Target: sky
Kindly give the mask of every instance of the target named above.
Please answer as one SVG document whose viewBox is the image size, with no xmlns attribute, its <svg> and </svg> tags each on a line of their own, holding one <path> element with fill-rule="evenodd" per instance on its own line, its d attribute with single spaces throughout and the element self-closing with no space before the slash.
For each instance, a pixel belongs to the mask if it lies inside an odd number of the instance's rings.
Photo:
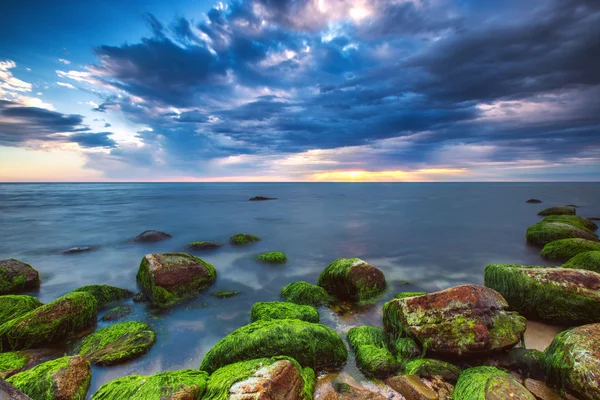
<svg viewBox="0 0 600 400">
<path fill-rule="evenodd" d="M 207 0 L 86 0 L 34 0 L 7 2 L 0 16 L 0 181 L 211 181 L 600 181 L 600 1 L 592 0 L 242 0 L 216 2 Z"/>
</svg>

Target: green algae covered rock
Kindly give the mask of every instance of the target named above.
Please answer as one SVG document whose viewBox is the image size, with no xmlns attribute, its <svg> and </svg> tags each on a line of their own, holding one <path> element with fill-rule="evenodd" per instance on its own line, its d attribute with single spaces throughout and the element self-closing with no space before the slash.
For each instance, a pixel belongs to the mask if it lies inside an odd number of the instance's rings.
<svg viewBox="0 0 600 400">
<path fill-rule="evenodd" d="M 600 250 L 596 251 L 591 251 L 580 253 L 573 257 L 561 266 L 564 268 L 580 269 L 592 271 L 600 274 Z"/>
<path fill-rule="evenodd" d="M 222 367 L 215 371 L 210 377 L 205 395 L 201 399 L 206 400 L 255 399 L 278 399 L 301 400 L 311 400 L 316 380 L 314 371 L 308 367 L 303 368 L 293 358 L 280 357 L 263 358 L 239 362 Z"/>
<path fill-rule="evenodd" d="M 294 319 L 284 319 L 282 320 L 258 321 L 242 327 L 227 335 L 208 352 L 201 363 L 200 369 L 211 373 L 224 366 L 235 362 L 249 360 L 259 357 L 285 356 L 294 358 L 304 367 L 308 366 L 314 369 L 331 368 L 341 367 L 347 359 L 347 350 L 343 342 L 336 332 L 326 326 Z"/>
<path fill-rule="evenodd" d="M 108 285 L 100 284 L 96 284 L 92 285 L 89 285 L 73 290 L 73 292 L 84 292 L 88 293 L 92 295 L 96 298 L 99 309 L 105 307 L 111 303 L 132 297 L 134 295 L 131 291 Z"/>
<path fill-rule="evenodd" d="M 549 379 L 562 388 L 571 390 L 588 400 L 600 398 L 600 380 L 598 375 L 600 370 L 600 324 L 591 324 L 578 327 L 559 333 L 541 357 L 541 362 L 545 366 Z"/>
<path fill-rule="evenodd" d="M 319 316 L 318 311 L 314 307 L 306 305 L 302 305 L 286 302 L 258 302 L 253 305 L 251 313 L 251 321 L 281 319 L 297 319 L 309 322 L 318 323 L 319 321 Z"/>
<path fill-rule="evenodd" d="M 211 296 L 222 299 L 230 298 L 235 296 L 241 293 L 240 291 L 219 291 L 211 293 L 210 294 Z"/>
<path fill-rule="evenodd" d="M 284 263 L 288 260 L 287 259 L 286 255 L 282 252 L 267 252 L 261 254 L 257 256 L 257 260 L 263 262 L 273 264 L 280 264 Z"/>
<path fill-rule="evenodd" d="M 584 230 L 594 231 L 598 229 L 598 225 L 589 219 L 574 215 L 552 215 L 544 218 L 543 222 L 553 222 L 569 224 Z"/>
<path fill-rule="evenodd" d="M 15 259 L 8 259 L 4 260 L 0 260 L 0 295 L 15 293 L 38 288 L 40 285 L 39 273 L 28 264 L 27 264 Z"/>
<path fill-rule="evenodd" d="M 202 399 L 207 386 L 208 376 L 206 372 L 195 370 L 183 370 L 179 371 L 164 372 L 149 376 L 131 375 L 118 378 L 101 386 L 91 399 L 95 400 L 191 400 Z"/>
<path fill-rule="evenodd" d="M 187 247 L 191 250 L 214 250 L 220 248 L 222 245 L 218 243 L 210 241 L 196 241 L 188 244 Z"/>
<path fill-rule="evenodd" d="M 526 327 L 526 319 L 516 313 L 504 311 L 509 306 L 499 293 L 486 287 L 474 285 L 461 285 L 442 291 L 420 296 L 392 300 L 384 305 L 383 312 L 384 329 L 394 337 L 411 337 L 421 345 L 426 353 L 442 354 L 451 356 L 477 354 L 510 348 L 520 341 Z"/>
<path fill-rule="evenodd" d="M 281 292 L 281 296 L 284 301 L 304 305 L 311 305 L 317 307 L 323 305 L 327 305 L 331 303 L 333 299 L 327 292 L 326 290 L 321 287 L 302 281 L 292 282 L 284 287 Z"/>
<path fill-rule="evenodd" d="M 26 371 L 17 374 L 7 379 L 8 382 L 27 395 L 34 400 L 84 400 L 88 389 L 91 378 L 91 370 L 89 362 L 83 357 L 79 356 L 72 357 L 64 357 L 41 364 Z"/>
<path fill-rule="evenodd" d="M 262 240 L 258 237 L 250 234 L 243 233 L 239 233 L 230 237 L 229 242 L 230 244 L 235 245 L 243 245 L 259 241 Z"/>
<path fill-rule="evenodd" d="M 366 301 L 379 295 L 385 291 L 387 285 L 384 274 L 378 269 L 358 258 L 339 258 L 328 265 L 321 273 L 318 279 L 317 285 L 323 287 L 329 294 L 344 300 L 357 301 Z"/>
<path fill-rule="evenodd" d="M 511 309 L 516 311 L 529 318 L 561 323 L 584 323 L 600 321 L 600 274 L 590 271 L 564 268 L 540 267 L 527 267 L 519 265 L 500 264 L 486 265 L 484 277 L 485 285 L 499 292 L 507 301 Z"/>
<path fill-rule="evenodd" d="M 210 264 L 195 256 L 185 253 L 147 254 L 142 260 L 137 275 L 137 280 L 147 298 L 155 305 L 161 307 L 170 306 L 188 298 L 196 296 L 204 289 L 212 284 L 216 278 L 215 268 Z"/>
<path fill-rule="evenodd" d="M 375 377 L 384 379 L 392 375 L 397 371 L 399 367 L 396 359 L 388 349 L 386 341 L 386 336 L 381 328 L 370 326 L 362 326 L 349 329 L 348 335 L 348 341 L 355 353 L 358 368 L 368 377 Z"/>
<path fill-rule="evenodd" d="M 441 376 L 445 381 L 456 382 L 460 373 L 460 369 L 452 364 L 440 360 L 428 358 L 417 358 L 403 363 L 403 373 L 407 375 L 416 375 L 423 378 L 432 378 L 435 376 Z"/>
<path fill-rule="evenodd" d="M 78 350 L 80 355 L 86 357 L 92 364 L 107 365 L 114 364 L 136 358 L 147 352 L 154 343 L 156 339 L 156 335 L 148 325 L 141 322 L 132 321 L 119 323 L 104 328 L 84 338 Z"/>
<path fill-rule="evenodd" d="M 559 215 L 575 215 L 576 213 L 575 207 L 569 206 L 560 206 L 556 207 L 551 207 L 538 212 L 538 215 L 542 216 Z"/>
<path fill-rule="evenodd" d="M 427 292 L 401 292 L 397 294 L 396 294 L 394 298 L 399 299 L 405 298 L 418 296 L 422 296 L 427 294 Z"/>
<path fill-rule="evenodd" d="M 572 238 L 579 238 L 595 241 L 599 240 L 592 232 L 585 228 L 580 228 L 570 224 L 558 222 L 550 222 L 542 221 L 531 226 L 527 229 L 526 236 L 527 242 L 534 245 L 542 246 L 556 240 Z"/>
<path fill-rule="evenodd" d="M 464 370 L 460 375 L 453 394 L 453 400 L 504 400 L 508 399 L 517 400 L 535 400 L 535 397 L 513 377 L 507 373 L 494 367 L 484 366 Z"/>
<path fill-rule="evenodd" d="M 393 343 L 392 347 L 397 357 L 398 362 L 402 363 L 408 360 L 418 357 L 422 354 L 422 351 L 417 344 L 412 338 L 408 337 L 398 337 Z"/>
<path fill-rule="evenodd" d="M 566 262 L 576 255 L 584 252 L 600 250 L 600 242 L 594 240 L 590 240 L 579 238 L 572 238 L 568 239 L 564 239 L 556 240 L 545 245 L 542 249 L 540 254 L 543 258 L 551 261 Z"/>
<path fill-rule="evenodd" d="M 125 305 L 127 306 L 118 306 L 113 308 L 106 313 L 102 318 L 103 321 L 113 321 L 121 319 L 128 315 L 132 313 L 133 309 L 131 306 Z"/>
<path fill-rule="evenodd" d="M 59 357 L 61 355 L 58 350 L 48 349 L 30 349 L 21 351 L 0 353 L 0 378 L 5 379 L 24 370 L 31 368 L 43 362 Z"/>
<path fill-rule="evenodd" d="M 30 348 L 53 343 L 61 340 L 78 331 L 91 325 L 96 321 L 97 307 L 96 299 L 88 293 L 69 293 L 47 304 L 37 308 L 22 316 L 0 325 L 0 351 L 17 350 Z"/>
<path fill-rule="evenodd" d="M 5 295 L 0 297 L 0 325 L 1 325 L 10 320 L 23 315 L 43 305 L 37 298 L 25 295 Z"/>
</svg>

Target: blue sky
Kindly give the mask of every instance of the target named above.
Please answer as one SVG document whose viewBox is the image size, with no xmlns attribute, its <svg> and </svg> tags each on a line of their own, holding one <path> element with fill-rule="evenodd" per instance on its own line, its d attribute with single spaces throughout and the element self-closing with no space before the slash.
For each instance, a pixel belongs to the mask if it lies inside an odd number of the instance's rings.
<svg viewBox="0 0 600 400">
<path fill-rule="evenodd" d="M 597 181 L 600 175 L 600 3 L 593 0 L 472 1 L 468 0 L 259 0 L 216 2 L 203 0 L 143 1 L 64 1 L 12 2 L 4 8 L 0 20 L 0 181 L 548 181 Z"/>
</svg>

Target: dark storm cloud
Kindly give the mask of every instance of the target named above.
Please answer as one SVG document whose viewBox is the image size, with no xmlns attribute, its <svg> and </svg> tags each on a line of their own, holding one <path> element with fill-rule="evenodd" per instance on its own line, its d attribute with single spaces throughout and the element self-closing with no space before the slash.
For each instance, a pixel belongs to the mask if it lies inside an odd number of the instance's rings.
<svg viewBox="0 0 600 400">
<path fill-rule="evenodd" d="M 118 144 L 108 136 L 112 134 L 111 132 L 101 132 L 95 133 L 83 132 L 70 135 L 64 139 L 70 142 L 76 143 L 84 148 L 96 148 L 100 147 L 109 148 L 114 148 Z"/>
</svg>

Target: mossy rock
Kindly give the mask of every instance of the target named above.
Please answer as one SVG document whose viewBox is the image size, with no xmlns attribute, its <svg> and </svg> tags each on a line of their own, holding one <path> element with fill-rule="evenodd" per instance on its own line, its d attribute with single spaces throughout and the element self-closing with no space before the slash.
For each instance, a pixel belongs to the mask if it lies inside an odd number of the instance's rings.
<svg viewBox="0 0 600 400">
<path fill-rule="evenodd" d="M 210 241 L 196 241 L 188 244 L 187 247 L 192 250 L 214 250 L 219 248 L 223 246 L 219 243 Z"/>
<path fill-rule="evenodd" d="M 136 358 L 147 352 L 156 340 L 156 336 L 153 330 L 145 323 L 134 321 L 118 323 L 104 328 L 84 338 L 78 349 L 79 354 L 85 357 L 93 364 L 104 365 L 115 364 Z"/>
<path fill-rule="evenodd" d="M 416 375 L 422 378 L 432 378 L 435 376 L 440 376 L 446 381 L 455 383 L 460 375 L 460 369 L 454 365 L 444 361 L 428 358 L 417 358 L 403 363 L 403 372 L 407 375 Z"/>
<path fill-rule="evenodd" d="M 93 285 L 89 285 L 73 290 L 73 292 L 84 292 L 88 293 L 92 295 L 96 298 L 99 309 L 103 308 L 111 303 L 115 302 L 132 297 L 134 293 L 128 290 L 108 285 L 102 284 L 95 284 Z"/>
<path fill-rule="evenodd" d="M 559 323 L 584 323 L 600 321 L 600 274 L 591 271 L 563 268 L 541 267 L 527 267 L 519 265 L 502 264 L 486 265 L 484 277 L 485 285 L 499 292 L 507 301 L 511 310 L 517 311 L 528 318 Z"/>
<path fill-rule="evenodd" d="M 15 374 L 31 368 L 39 364 L 56 358 L 62 355 L 59 350 L 53 349 L 30 349 L 21 351 L 0 353 L 0 378 L 5 379 Z"/>
<path fill-rule="evenodd" d="M 400 337 L 393 341 L 392 347 L 397 358 L 398 362 L 403 363 L 411 359 L 418 357 L 423 353 L 419 346 L 412 338 L 408 337 Z"/>
<path fill-rule="evenodd" d="M 381 328 L 370 326 L 362 326 L 349 329 L 348 335 L 348 341 L 356 355 L 357 366 L 365 376 L 384 379 L 392 375 L 398 370 L 399 366 L 397 360 L 387 347 L 386 336 Z"/>
<path fill-rule="evenodd" d="M 212 284 L 216 278 L 215 268 L 210 264 L 195 256 L 185 253 L 147 254 L 142 260 L 137 275 L 137 280 L 141 287 L 143 292 L 152 303 L 159 307 L 167 307 L 197 295 L 204 289 Z"/>
<path fill-rule="evenodd" d="M 578 238 L 595 241 L 599 240 L 592 232 L 585 228 L 583 229 L 570 224 L 559 222 L 550 222 L 542 221 L 531 226 L 527 229 L 526 236 L 527 242 L 534 245 L 541 246 L 556 240 L 572 238 Z"/>
<path fill-rule="evenodd" d="M 149 243 L 156 242 L 172 238 L 172 235 L 167 233 L 155 230 L 146 230 L 134 238 L 134 242 L 145 243 Z"/>
<path fill-rule="evenodd" d="M 543 222 L 552 222 L 569 224 L 582 229 L 588 230 L 592 232 L 598 229 L 597 224 L 592 221 L 592 220 L 575 215 L 552 215 L 544 218 Z"/>
<path fill-rule="evenodd" d="M 243 233 L 239 233 L 230 237 L 229 242 L 230 244 L 235 245 L 243 245 L 259 241 L 262 240 L 258 237 L 250 234 Z"/>
<path fill-rule="evenodd" d="M 551 207 L 543 210 L 539 212 L 538 213 L 539 216 L 562 215 L 575 215 L 576 213 L 575 207 L 569 206 L 559 206 L 557 207 Z"/>
<path fill-rule="evenodd" d="M 206 392 L 202 399 L 207 400 L 251 399 L 286 399 L 311 400 L 316 380 L 314 371 L 308 367 L 302 368 L 298 362 L 291 358 L 280 357 L 263 358 L 239 362 L 222 367 L 215 371 L 210 377 Z"/>
<path fill-rule="evenodd" d="M 215 292 L 211 293 L 210 292 L 211 296 L 216 297 L 222 299 L 230 298 L 235 296 L 241 293 L 240 291 L 219 291 Z"/>
<path fill-rule="evenodd" d="M 15 259 L 7 259 L 5 260 L 0 260 L 0 295 L 15 293 L 38 288 L 40 285 L 39 273 L 30 265 Z"/>
<path fill-rule="evenodd" d="M 284 301 L 304 305 L 311 305 L 317 307 L 323 305 L 327 305 L 331 303 L 333 299 L 327 292 L 326 290 L 319 286 L 302 281 L 293 282 L 285 286 L 281 291 L 281 296 Z"/>
<path fill-rule="evenodd" d="M 509 306 L 500 294 L 483 286 L 471 285 L 461 285 L 442 291 L 420 296 L 392 300 L 383 306 L 383 327 L 394 337 L 410 336 L 418 342 L 425 352 L 450 356 L 473 355 L 511 348 L 520 341 L 526 327 L 526 319 L 517 314 L 505 311 Z"/>
<path fill-rule="evenodd" d="M 74 333 L 95 323 L 97 311 L 97 301 L 90 293 L 81 292 L 79 293 L 69 293 L 47 304 L 37 308 L 22 316 L 0 325 L 0 351 L 17 350 L 51 344 L 66 338 Z"/>
<path fill-rule="evenodd" d="M 5 295 L 0 297 L 0 325 L 13 319 L 23 315 L 43 305 L 37 298 L 25 295 Z"/>
<path fill-rule="evenodd" d="M 515 371 L 525 378 L 534 377 L 541 379 L 545 379 L 545 373 L 540 361 L 542 355 L 541 351 L 534 349 L 528 349 L 520 347 L 516 347 L 508 351 L 499 353 L 490 357 L 486 358 L 485 365 L 499 367 L 506 370 Z"/>
<path fill-rule="evenodd" d="M 507 373 L 495 367 L 483 366 L 466 369 L 460 375 L 453 394 L 453 400 L 503 400 L 507 399 L 518 400 L 535 400 L 535 397 L 513 377 Z"/>
<path fill-rule="evenodd" d="M 17 374 L 7 379 L 8 382 L 30 397 L 35 400 L 84 400 L 88 389 L 92 374 L 89 362 L 84 357 L 78 356 L 72 357 L 64 357 L 41 364 L 26 371 Z"/>
<path fill-rule="evenodd" d="M 385 291 L 387 285 L 384 274 L 378 269 L 364 261 L 358 258 L 339 258 L 328 265 L 321 273 L 318 279 L 317 285 L 322 287 L 331 295 L 343 300 L 358 301 L 366 301 L 378 296 Z"/>
<path fill-rule="evenodd" d="M 407 298 L 409 297 L 422 296 L 427 294 L 427 292 L 399 292 L 401 293 L 397 293 L 394 298 L 399 299 Z"/>
<path fill-rule="evenodd" d="M 274 264 L 282 264 L 287 262 L 287 258 L 285 254 L 282 252 L 267 252 L 261 254 L 257 256 L 257 260 L 265 263 Z"/>
<path fill-rule="evenodd" d="M 251 313 L 251 321 L 254 322 L 260 320 L 289 319 L 297 319 L 309 322 L 318 323 L 319 321 L 319 314 L 315 307 L 306 305 L 302 305 L 286 302 L 258 302 L 253 305 Z"/>
<path fill-rule="evenodd" d="M 564 268 L 579 269 L 592 271 L 600 274 L 600 250 L 595 251 L 591 251 L 580 253 L 573 257 L 561 266 Z"/>
<path fill-rule="evenodd" d="M 563 239 L 554 241 L 549 243 L 544 246 L 541 252 L 542 258 L 552 261 L 565 262 L 577 255 L 584 252 L 600 250 L 600 242 L 578 238 L 573 238 L 569 239 Z"/>
<path fill-rule="evenodd" d="M 97 392 L 93 395 L 92 400 L 190 400 L 202 399 L 207 386 L 208 376 L 206 372 L 195 370 L 182 370 L 180 371 L 164 372 L 149 376 L 131 375 L 118 378 L 101 386 Z"/>
<path fill-rule="evenodd" d="M 259 357 L 287 356 L 295 359 L 304 367 L 308 366 L 314 369 L 331 368 L 340 368 L 347 360 L 347 351 L 343 342 L 336 332 L 326 326 L 294 319 L 285 319 L 282 320 L 258 321 L 242 327 L 224 337 L 207 353 L 202 362 L 200 369 L 211 373 L 225 365 L 240 361 L 249 360 Z"/>
<path fill-rule="evenodd" d="M 118 306 L 110 310 L 102 317 L 102 321 L 115 321 L 123 318 L 132 313 L 133 309 L 131 306 Z"/>
</svg>

